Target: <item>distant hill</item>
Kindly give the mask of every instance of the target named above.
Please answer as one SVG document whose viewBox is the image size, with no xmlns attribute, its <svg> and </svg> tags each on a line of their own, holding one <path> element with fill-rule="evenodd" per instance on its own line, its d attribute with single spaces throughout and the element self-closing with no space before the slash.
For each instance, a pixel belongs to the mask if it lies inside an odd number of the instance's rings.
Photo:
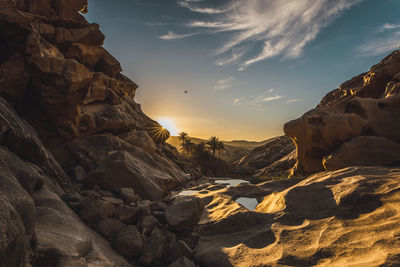
<svg viewBox="0 0 400 267">
<path fill-rule="evenodd" d="M 239 159 L 248 154 L 248 152 L 256 147 L 266 144 L 267 140 L 258 142 L 256 141 L 237 140 L 227 141 L 221 141 L 225 144 L 226 151 L 221 153 L 221 158 L 228 161 L 234 161 Z M 180 142 L 177 136 L 171 136 L 166 142 L 174 146 L 178 149 L 180 148 Z M 207 140 L 194 137 L 188 137 L 191 141 L 197 144 L 201 142 L 207 142 Z"/>
</svg>

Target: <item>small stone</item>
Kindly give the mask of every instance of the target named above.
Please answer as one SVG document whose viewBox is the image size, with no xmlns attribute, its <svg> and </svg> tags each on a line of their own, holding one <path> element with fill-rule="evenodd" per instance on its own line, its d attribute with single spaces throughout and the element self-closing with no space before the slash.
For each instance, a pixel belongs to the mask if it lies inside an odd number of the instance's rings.
<svg viewBox="0 0 400 267">
<path fill-rule="evenodd" d="M 144 210 L 146 214 L 146 215 L 150 215 L 151 213 L 151 208 L 152 202 L 147 200 L 142 200 L 137 202 L 137 207 Z"/>
<path fill-rule="evenodd" d="M 85 170 L 82 166 L 78 165 L 73 168 L 73 175 L 77 181 L 82 182 L 86 174 Z"/>
<path fill-rule="evenodd" d="M 129 188 L 120 188 L 119 191 L 120 196 L 124 199 L 126 203 L 135 202 L 137 199 L 135 195 L 135 193 L 133 189 L 128 187 Z"/>
<path fill-rule="evenodd" d="M 139 224 L 139 228 L 142 234 L 147 235 L 149 235 L 153 230 L 156 226 L 160 225 L 160 224 L 156 218 L 150 215 L 142 217 L 142 218 Z"/>
</svg>

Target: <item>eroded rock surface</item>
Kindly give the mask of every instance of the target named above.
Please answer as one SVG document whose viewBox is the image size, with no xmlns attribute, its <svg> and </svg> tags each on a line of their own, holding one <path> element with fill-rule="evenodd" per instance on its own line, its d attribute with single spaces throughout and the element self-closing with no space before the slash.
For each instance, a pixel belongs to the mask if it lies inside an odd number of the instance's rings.
<svg viewBox="0 0 400 267">
<path fill-rule="evenodd" d="M 294 166 L 295 160 L 291 153 L 295 150 L 295 146 L 291 139 L 285 136 L 281 136 L 272 138 L 264 144 L 253 149 L 245 156 L 233 163 L 236 173 L 243 175 L 253 175 L 267 177 L 279 177 L 288 176 L 287 172 Z"/>
<path fill-rule="evenodd" d="M 57 266 L 58 262 L 65 264 L 73 259 L 86 264 L 97 263 L 106 266 L 129 266 L 128 262 L 115 252 L 105 240 L 88 228 L 72 210 L 59 197 L 71 188 L 71 184 L 68 177 L 41 142 L 33 129 L 14 112 L 10 106 L 0 99 L 0 124 L 3 131 L 0 140 L 0 186 L 2 205 L 0 216 L 0 241 L 2 245 L 0 249 L 0 266 L 25 266 L 30 262 L 37 266 Z"/>
<path fill-rule="evenodd" d="M 125 145 L 125 160 L 115 167 L 127 170 L 123 174 L 124 183 L 116 183 L 114 187 L 123 186 L 137 188 L 144 198 L 161 198 L 165 191 L 188 180 L 187 176 L 166 155 L 163 143 L 170 134 L 156 122 L 145 115 L 138 104 L 133 100 L 138 86 L 121 73 L 122 69 L 118 61 L 102 47 L 104 37 L 97 24 L 89 24 L 79 12 L 87 4 L 87 0 L 65 1 L 36 0 L 27 2 L 6 0 L 1 2 L 0 35 L 1 45 L 0 68 L 0 95 L 13 105 L 19 116 L 23 118 L 36 130 L 44 144 L 64 170 L 72 173 L 78 166 L 83 167 L 78 174 L 87 173 L 97 170 L 101 175 L 100 181 L 90 181 L 106 189 L 111 189 L 103 181 L 113 179 L 113 174 L 103 171 L 108 168 L 105 164 L 114 152 Z M 44 156 L 21 147 L 30 144 L 16 144 L 15 148 L 38 161 Z M 132 183 L 127 181 L 126 175 L 137 176 Z M 109 140 L 103 141 L 95 136 L 108 135 Z M 77 175 L 76 179 L 83 179 L 82 175 Z M 15 134 L 24 134 L 21 129 Z M 149 192 L 154 187 L 156 192 Z M 62 175 L 54 175 L 60 179 Z M 131 165 L 138 165 L 136 169 Z M 147 179 L 152 181 L 146 184 Z M 148 175 L 143 176 L 142 171 Z"/>
<path fill-rule="evenodd" d="M 324 170 L 322 159 L 338 150 L 345 150 L 340 147 L 358 136 L 371 136 L 382 137 L 394 142 L 400 143 L 400 100 L 399 90 L 400 86 L 399 80 L 400 74 L 400 50 L 397 50 L 370 69 L 368 73 L 362 74 L 343 84 L 337 89 L 327 94 L 316 108 L 306 113 L 300 118 L 286 124 L 284 128 L 286 134 L 294 140 L 297 146 L 297 172 L 308 174 Z M 357 162 L 363 165 L 363 154 L 354 155 L 351 159 L 336 166 L 340 168 L 345 165 L 349 166 Z M 383 161 L 376 161 L 375 165 L 381 165 Z M 365 165 L 374 165 L 371 160 Z M 331 164 L 330 169 L 337 165 Z M 394 162 L 388 161 L 386 165 Z"/>
<path fill-rule="evenodd" d="M 161 199 L 171 189 L 187 181 L 189 177 L 168 157 L 176 152 L 163 143 L 170 135 L 159 124 L 145 115 L 134 99 L 137 85 L 121 73 L 122 69 L 118 61 L 102 47 L 105 38 L 97 24 L 88 23 L 79 11 L 87 8 L 87 0 L 41 0 L 23 1 L 5 0 L 0 2 L 0 195 L 2 206 L 0 213 L 0 267 L 19 266 L 130 266 L 135 263 L 131 258 L 122 256 L 109 245 L 122 229 L 131 229 L 145 215 L 151 212 L 151 203 L 146 205 L 135 204 L 146 199 Z M 157 216 L 163 217 L 162 211 L 158 211 Z M 92 230 L 100 232 L 107 240 Z"/>
<path fill-rule="evenodd" d="M 203 266 L 351 266 L 390 266 L 399 264 L 400 243 L 397 237 L 400 233 L 400 226 L 398 190 L 400 190 L 400 168 L 368 167 L 351 167 L 337 171 L 319 173 L 302 180 L 289 179 L 256 185 L 243 185 L 217 191 L 210 191 L 206 188 L 195 196 L 201 197 L 205 205 L 205 212 L 199 224 L 200 230 L 200 239 L 195 255 L 196 260 Z M 259 197 L 261 201 L 254 211 L 248 210 L 234 201 L 237 195 L 247 195 L 248 196 Z"/>
</svg>

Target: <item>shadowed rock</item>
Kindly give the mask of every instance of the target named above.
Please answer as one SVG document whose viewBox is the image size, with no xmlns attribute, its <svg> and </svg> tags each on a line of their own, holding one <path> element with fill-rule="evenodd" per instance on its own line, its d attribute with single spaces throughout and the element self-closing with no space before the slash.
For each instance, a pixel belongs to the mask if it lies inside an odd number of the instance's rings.
<svg viewBox="0 0 400 267">
<path fill-rule="evenodd" d="M 324 170 L 322 162 L 323 158 L 331 154 L 345 143 L 359 136 L 374 136 L 383 137 L 391 141 L 400 143 L 400 119 L 398 115 L 400 111 L 399 79 L 400 75 L 400 50 L 394 52 L 372 68 L 368 73 L 364 73 L 341 85 L 339 89 L 333 91 L 326 96 L 316 108 L 304 114 L 301 118 L 287 123 L 284 127 L 285 134 L 290 137 L 296 142 L 297 150 L 297 172 L 309 174 Z M 393 164 L 392 160 L 384 161 L 378 160 L 374 163 L 371 158 L 365 165 Z M 364 165 L 362 160 L 358 160 L 359 164 Z M 379 148 L 372 146 L 377 148 L 377 153 L 381 155 Z M 358 140 L 358 145 L 362 145 Z M 356 158 L 353 163 L 357 163 Z"/>
</svg>

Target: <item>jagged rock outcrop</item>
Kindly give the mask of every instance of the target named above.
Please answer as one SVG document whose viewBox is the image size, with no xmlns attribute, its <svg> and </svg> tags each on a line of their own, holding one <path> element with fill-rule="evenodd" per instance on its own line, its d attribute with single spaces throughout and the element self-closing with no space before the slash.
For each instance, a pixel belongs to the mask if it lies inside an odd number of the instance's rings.
<svg viewBox="0 0 400 267">
<path fill-rule="evenodd" d="M 50 153 L 42 144 L 34 130 L 24 121 L 20 118 L 4 100 L 0 98 L 0 123 L 2 131 L 0 141 L 0 197 L 2 201 L 0 216 L 0 266 L 26 266 L 30 261 L 35 266 L 56 266 L 61 261 L 65 264 L 77 259 L 85 264 L 96 263 L 106 266 L 130 266 L 127 262 L 111 248 L 109 244 L 101 237 L 89 229 L 69 207 L 59 197 L 71 188 L 71 184 L 69 178 Z"/>
<path fill-rule="evenodd" d="M 134 101 L 137 85 L 122 74 L 119 62 L 102 47 L 104 37 L 97 24 L 91 24 L 78 12 L 87 8 L 87 0 L 0 0 L 0 197 L 2 204 L 0 215 L 0 267 L 19 266 L 131 266 L 136 260 L 122 257 L 120 246 L 125 241 L 111 243 L 123 229 L 133 229 L 134 224 L 140 224 L 148 235 L 147 222 L 142 217 L 151 211 L 150 204 L 141 199 L 161 199 L 170 189 L 187 181 L 189 177 L 168 157 L 175 152 L 164 143 L 170 133 L 143 113 L 139 104 Z M 84 185 L 105 193 L 101 197 L 96 193 L 84 191 Z M 153 214 L 163 219 L 163 212 L 157 211 Z M 144 239 L 140 252 L 137 257 L 147 245 Z M 101 233 L 108 241 L 91 229 Z M 91 227 L 86 226 L 79 216 Z"/>
<path fill-rule="evenodd" d="M 242 175 L 253 175 L 267 177 L 278 177 L 287 176 L 286 172 L 292 168 L 295 162 L 295 160 L 289 155 L 295 150 L 295 146 L 291 139 L 285 136 L 280 136 L 267 140 L 264 144 L 253 149 L 245 156 L 233 163 L 235 172 Z"/>
<path fill-rule="evenodd" d="M 400 143 L 400 98 L 400 50 L 397 50 L 370 69 L 370 71 L 362 74 L 344 83 L 337 89 L 327 94 L 316 108 L 306 113 L 299 119 L 289 122 L 284 126 L 285 134 L 293 139 L 297 147 L 297 172 L 302 173 L 313 173 L 324 170 L 323 161 L 324 157 L 332 159 L 331 154 L 338 155 L 355 143 L 352 139 L 362 136 L 371 136 L 385 138 L 389 141 Z M 400 163 L 399 159 L 392 159 L 385 161 L 372 157 L 367 158 L 360 149 L 358 154 L 353 154 L 354 158 L 341 157 L 341 164 L 335 164 L 325 164 L 330 169 L 334 169 L 355 164 L 366 165 L 388 165 Z M 370 149 L 377 146 L 373 141 Z M 341 148 L 345 143 L 346 147 Z"/>
<path fill-rule="evenodd" d="M 68 172 L 72 172 L 78 166 L 82 166 L 89 177 L 96 170 L 100 181 L 93 181 L 90 177 L 90 183 L 110 188 L 105 182 L 114 178 L 105 164 L 112 162 L 116 168 L 125 169 L 123 183 L 116 183 L 113 187 L 123 186 L 137 188 L 144 198 L 161 198 L 165 191 L 188 180 L 187 175 L 165 156 L 163 143 L 169 136 L 169 132 L 144 114 L 134 98 L 137 85 L 121 73 L 121 65 L 102 46 L 105 36 L 100 32 L 98 24 L 89 24 L 79 12 L 87 4 L 86 0 L 64 1 L 43 0 L 23 1 L 5 0 L 1 2 L 0 23 L 1 54 L 0 59 L 0 95 L 13 105 L 19 115 L 30 123 L 61 166 Z M 107 160 L 120 147 L 128 144 L 132 145 L 120 153 L 125 153 L 124 160 Z M 110 140 L 96 143 L 96 140 L 102 140 L 98 135 L 107 135 Z M 154 186 L 156 193 L 148 193 Z M 116 144 L 107 146 L 104 142 Z"/>
</svg>

